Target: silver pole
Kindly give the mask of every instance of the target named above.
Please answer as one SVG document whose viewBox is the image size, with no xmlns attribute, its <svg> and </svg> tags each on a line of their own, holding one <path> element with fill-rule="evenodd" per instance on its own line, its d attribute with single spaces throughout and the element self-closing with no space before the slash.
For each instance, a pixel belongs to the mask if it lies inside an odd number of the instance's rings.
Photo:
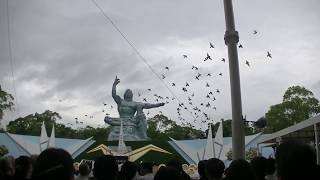
<svg viewBox="0 0 320 180">
<path fill-rule="evenodd" d="M 315 142 L 316 154 L 317 162 L 318 166 L 320 164 L 320 160 L 319 147 L 319 138 L 317 126 L 317 123 L 314 124 L 314 130 Z"/>
<path fill-rule="evenodd" d="M 240 80 L 238 60 L 237 45 L 239 41 L 239 37 L 238 33 L 235 29 L 234 15 L 233 13 L 232 0 L 224 0 L 224 6 L 226 26 L 226 30 L 224 39 L 226 44 L 228 48 L 229 66 L 230 76 L 231 94 L 232 114 L 232 153 L 233 159 L 245 159 L 245 143 L 244 130 L 242 116 L 241 92 L 240 85 Z"/>
</svg>

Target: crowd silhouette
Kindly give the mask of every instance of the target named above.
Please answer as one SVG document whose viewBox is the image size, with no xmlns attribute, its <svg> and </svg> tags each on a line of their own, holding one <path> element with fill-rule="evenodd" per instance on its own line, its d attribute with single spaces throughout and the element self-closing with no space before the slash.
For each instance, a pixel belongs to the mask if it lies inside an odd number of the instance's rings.
<svg viewBox="0 0 320 180">
<path fill-rule="evenodd" d="M 258 156 L 254 158 L 249 162 L 242 159 L 233 160 L 227 168 L 224 162 L 215 158 L 200 161 L 197 167 L 198 175 L 190 177 L 183 168 L 182 162 L 177 159 L 172 159 L 165 164 L 160 166 L 150 162 L 142 162 L 138 163 L 127 161 L 120 165 L 112 155 L 103 155 L 96 158 L 93 163 L 83 162 L 75 168 L 73 159 L 69 153 L 63 149 L 51 148 L 44 150 L 40 155 L 26 156 L 21 156 L 15 159 L 11 156 L 5 156 L 0 159 L 0 180 L 24 180 L 28 179 L 37 180 L 86 180 L 90 179 L 97 180 L 189 180 L 193 179 L 206 180 L 301 180 L 320 180 L 320 167 L 316 161 L 316 154 L 312 146 L 303 142 L 295 141 L 287 141 L 277 147 L 275 155 L 275 159 Z"/>
</svg>

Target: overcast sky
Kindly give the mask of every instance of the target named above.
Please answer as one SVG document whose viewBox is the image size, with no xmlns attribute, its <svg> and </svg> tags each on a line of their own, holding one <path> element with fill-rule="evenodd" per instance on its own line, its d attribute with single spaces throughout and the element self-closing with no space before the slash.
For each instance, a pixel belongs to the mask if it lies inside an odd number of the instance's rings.
<svg viewBox="0 0 320 180">
<path fill-rule="evenodd" d="M 2 88 L 16 96 L 16 111 L 7 112 L 3 120 L 4 124 L 18 117 L 48 109 L 60 113 L 65 123 L 74 121 L 75 116 L 86 125 L 104 125 L 103 119 L 106 111 L 114 117 L 118 116 L 116 109 L 110 107 L 116 105 L 111 96 L 111 87 L 116 75 L 121 79 L 117 92 L 121 97 L 126 88 L 131 88 L 134 93 L 134 100 L 141 101 L 145 96 L 150 103 L 155 103 L 155 93 L 165 97 L 173 97 L 164 85 L 121 36 L 90 0 L 31 0 L 25 1 L 9 0 L 9 14 L 14 78 L 11 74 L 9 50 L 6 0 L 0 0 L 0 83 Z M 115 0 L 95 0 L 134 45 L 159 76 L 166 75 L 163 80 L 179 99 L 190 109 L 195 106 L 207 113 L 215 121 L 224 118 L 231 118 L 231 109 L 230 88 L 227 50 L 223 39 L 225 28 L 223 5 L 223 0 L 137 0 L 133 1 Z M 320 35 L 320 20 L 320 0 L 242 0 L 234 1 L 234 9 L 236 25 L 243 48 L 238 50 L 241 82 L 243 112 L 249 120 L 255 120 L 265 114 L 271 105 L 280 103 L 285 90 L 291 85 L 301 85 L 311 90 L 320 99 Z M 159 112 L 180 123 L 176 110 L 179 101 L 174 100 L 160 108 L 151 110 L 148 118 Z M 205 118 L 201 115 L 195 123 L 189 112 L 182 110 L 182 117 L 198 127 L 206 127 L 200 122 Z M 206 95 L 211 91 L 217 100 L 207 99 Z M 200 102 L 210 102 L 212 107 L 208 108 L 201 106 Z M 192 101 L 194 106 L 188 105 L 188 97 L 195 93 Z M 207 52 L 212 56 L 213 60 L 204 62 Z M 187 92 L 181 91 L 187 81 L 190 85 Z M 202 73 L 199 81 L 194 78 L 198 72 Z M 272 53 L 272 59 L 266 57 L 268 50 Z M 190 68 L 194 65 L 200 68 L 196 71 Z M 208 48 L 211 41 L 216 48 Z M 249 68 L 245 63 L 246 59 L 251 63 Z M 226 64 L 222 62 L 221 58 L 227 58 Z M 253 30 L 258 30 L 257 34 L 253 35 Z M 176 87 L 172 87 L 170 83 L 176 83 Z M 220 93 L 215 93 L 216 89 L 220 89 Z M 183 54 L 189 55 L 185 60 Z M 211 87 L 206 87 L 207 81 Z M 212 73 L 211 77 L 205 74 Z M 147 88 L 153 89 L 150 93 Z M 142 94 L 139 98 L 138 92 Z M 167 65 L 170 69 L 166 70 Z"/>
</svg>

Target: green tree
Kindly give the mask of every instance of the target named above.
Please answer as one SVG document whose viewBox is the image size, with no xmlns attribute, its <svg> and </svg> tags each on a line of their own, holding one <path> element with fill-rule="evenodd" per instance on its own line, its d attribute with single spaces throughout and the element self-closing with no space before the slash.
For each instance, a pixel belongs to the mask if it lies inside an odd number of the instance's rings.
<svg viewBox="0 0 320 180">
<path fill-rule="evenodd" d="M 191 127 L 191 125 L 187 126 L 183 126 L 179 125 L 174 121 L 163 115 L 159 115 L 156 115 L 152 118 L 148 119 L 147 124 L 148 122 L 147 134 L 151 139 L 164 140 L 168 140 L 170 136 L 171 137 L 177 140 L 185 139 L 204 138 L 205 136 L 203 131 Z"/>
<path fill-rule="evenodd" d="M 0 121 L 3 117 L 5 109 L 6 110 L 12 110 L 14 105 L 13 101 L 14 99 L 14 97 L 10 94 L 3 90 L 2 89 L 0 84 Z"/>
<path fill-rule="evenodd" d="M 250 161 L 257 156 L 257 148 L 251 147 L 249 149 L 245 151 L 245 160 Z M 226 154 L 227 159 L 231 161 L 232 159 L 232 149 L 230 149 Z"/>
<path fill-rule="evenodd" d="M 4 145 L 0 145 L 0 158 L 9 152 L 8 151 L 8 150 L 6 146 Z"/>
<path fill-rule="evenodd" d="M 7 131 L 11 133 L 17 134 L 30 135 L 39 136 L 40 134 L 42 122 L 44 122 L 47 130 L 52 129 L 53 123 L 55 127 L 55 136 L 57 137 L 70 138 L 85 139 L 90 137 L 94 137 L 94 139 L 106 139 L 110 131 L 110 127 L 102 127 L 94 128 L 90 126 L 86 126 L 85 128 L 74 129 L 65 125 L 61 123 L 57 123 L 57 120 L 61 119 L 61 116 L 57 112 L 53 112 L 49 110 L 44 111 L 46 112 L 40 113 L 31 114 L 24 117 L 21 117 L 15 120 L 10 122 L 7 126 Z"/>
<path fill-rule="evenodd" d="M 53 112 L 48 110 L 40 114 L 37 113 L 22 117 L 10 122 L 7 126 L 7 131 L 11 133 L 27 135 L 32 135 L 39 136 L 41 129 L 42 122 L 44 122 L 47 129 L 51 129 L 53 124 L 55 125 L 55 131 L 56 137 L 72 138 L 85 139 L 93 136 L 95 140 L 96 139 L 106 139 L 110 131 L 110 127 L 101 127 L 95 128 L 90 126 L 86 126 L 85 128 L 74 129 L 63 124 L 57 123 L 56 120 L 61 119 L 60 115 L 56 112 Z M 174 121 L 163 115 L 156 115 L 147 121 L 148 125 L 147 132 L 148 135 L 151 139 L 167 141 L 171 137 L 178 140 L 187 139 L 204 138 L 205 136 L 204 132 L 200 130 L 193 128 L 189 123 L 189 126 L 181 126 L 177 124 Z"/>
<path fill-rule="evenodd" d="M 76 135 L 75 130 L 62 124 L 56 123 L 56 120 L 61 119 L 60 115 L 56 112 L 53 112 L 49 110 L 47 110 L 41 114 L 37 113 L 28 115 L 24 117 L 21 117 L 13 121 L 10 121 L 8 125 L 7 126 L 7 131 L 11 133 L 27 135 L 32 135 L 39 136 L 40 134 L 42 122 L 44 122 L 47 129 L 51 129 L 54 123 L 55 127 L 55 133 L 57 137 L 65 137 L 74 138 Z"/>
<path fill-rule="evenodd" d="M 205 138 L 205 134 L 201 130 L 195 129 L 190 126 L 181 126 L 177 124 L 176 125 L 175 121 L 171 128 L 168 129 L 163 132 L 168 135 L 168 136 L 173 138 L 177 140 L 186 139 L 190 139 Z"/>
<path fill-rule="evenodd" d="M 283 97 L 282 103 L 271 106 L 269 110 L 266 114 L 267 126 L 264 130 L 265 133 L 272 133 L 280 130 L 307 119 L 319 113 L 320 113 L 320 107 L 319 100 L 314 97 L 313 93 L 309 90 L 303 87 L 299 86 L 292 86 L 287 89 Z"/>
<path fill-rule="evenodd" d="M 223 137 L 231 137 L 232 135 L 232 120 L 230 119 L 226 120 L 223 120 Z M 245 126 L 245 135 L 252 135 L 257 133 L 261 131 L 259 130 L 258 129 L 248 125 L 249 124 L 244 124 Z M 220 122 L 216 122 L 218 123 L 215 123 L 212 127 L 213 132 L 216 132 L 219 127 Z"/>
<path fill-rule="evenodd" d="M 80 139 L 86 139 L 92 137 L 94 137 L 95 140 L 100 139 L 106 139 L 108 134 L 109 134 L 110 130 L 110 126 L 108 127 L 99 127 L 95 128 L 90 126 L 86 126 L 85 128 L 81 128 L 76 130 L 76 137 Z"/>
</svg>

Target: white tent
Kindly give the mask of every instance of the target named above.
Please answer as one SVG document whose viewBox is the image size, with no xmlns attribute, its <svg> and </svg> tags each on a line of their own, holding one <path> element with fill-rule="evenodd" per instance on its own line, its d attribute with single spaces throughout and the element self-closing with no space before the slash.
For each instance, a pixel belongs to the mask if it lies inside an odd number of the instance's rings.
<svg viewBox="0 0 320 180">
<path fill-rule="evenodd" d="M 317 161 L 318 165 L 320 163 L 319 144 L 320 119 L 320 115 L 318 115 L 313 117 L 286 128 L 268 135 L 260 139 L 259 138 L 258 144 L 273 144 L 280 143 L 287 140 L 294 139 L 298 139 L 304 141 L 308 143 L 310 142 L 314 142 L 317 155 Z"/>
</svg>

